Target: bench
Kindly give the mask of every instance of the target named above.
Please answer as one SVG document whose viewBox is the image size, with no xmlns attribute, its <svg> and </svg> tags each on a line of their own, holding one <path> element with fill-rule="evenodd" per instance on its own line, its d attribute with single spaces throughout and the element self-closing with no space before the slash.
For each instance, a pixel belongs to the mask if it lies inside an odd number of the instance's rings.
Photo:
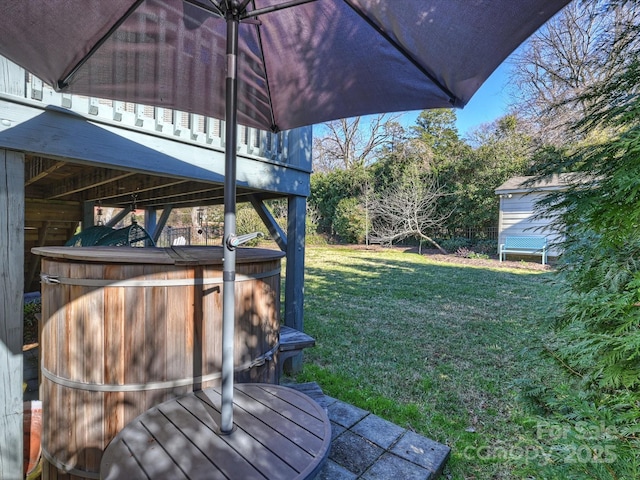
<svg viewBox="0 0 640 480">
<path fill-rule="evenodd" d="M 284 325 L 280 325 L 280 340 L 278 352 L 277 381 L 279 381 L 282 376 L 284 363 L 287 359 L 295 356 L 302 352 L 304 348 L 315 346 L 315 339 L 305 333 Z"/>
<path fill-rule="evenodd" d="M 544 266 L 547 262 L 548 249 L 547 251 L 547 241 L 546 237 L 528 236 L 512 236 L 510 237 L 505 237 L 504 242 L 500 246 L 499 253 L 501 262 L 506 258 L 506 253 L 526 255 L 540 255 L 542 258 L 542 263 Z"/>
</svg>

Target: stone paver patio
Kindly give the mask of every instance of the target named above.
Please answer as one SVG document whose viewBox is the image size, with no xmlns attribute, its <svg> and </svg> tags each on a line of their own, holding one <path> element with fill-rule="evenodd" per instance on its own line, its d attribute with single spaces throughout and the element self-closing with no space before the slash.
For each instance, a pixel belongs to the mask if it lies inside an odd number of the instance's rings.
<svg viewBox="0 0 640 480">
<path fill-rule="evenodd" d="M 315 383 L 286 385 L 304 392 L 327 409 L 332 427 L 332 444 L 327 462 L 319 474 L 316 480 L 430 480 L 439 478 L 450 454 L 450 448 L 385 420 L 371 413 L 323 394 L 319 386 Z"/>
</svg>

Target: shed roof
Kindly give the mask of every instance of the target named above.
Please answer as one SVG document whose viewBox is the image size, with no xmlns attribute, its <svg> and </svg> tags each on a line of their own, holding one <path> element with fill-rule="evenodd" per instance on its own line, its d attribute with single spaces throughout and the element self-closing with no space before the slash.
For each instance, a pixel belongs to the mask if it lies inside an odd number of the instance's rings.
<svg viewBox="0 0 640 480">
<path fill-rule="evenodd" d="M 530 176 L 517 176 L 511 178 L 495 189 L 495 194 L 522 193 L 529 193 L 539 191 L 547 191 L 562 190 L 568 188 L 570 185 L 578 183 L 587 183 L 587 179 L 583 174 L 577 173 L 562 173 L 553 175 L 540 180 L 534 180 L 538 177 Z"/>
</svg>

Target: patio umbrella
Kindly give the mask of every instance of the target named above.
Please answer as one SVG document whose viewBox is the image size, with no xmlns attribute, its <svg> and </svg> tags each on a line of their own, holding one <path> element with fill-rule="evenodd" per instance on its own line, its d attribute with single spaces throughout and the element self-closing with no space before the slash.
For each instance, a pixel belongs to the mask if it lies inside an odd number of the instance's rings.
<svg viewBox="0 0 640 480">
<path fill-rule="evenodd" d="M 0 53 L 61 91 L 169 108 L 226 119 L 223 333 L 222 431 L 232 430 L 233 350 L 235 252 L 235 161 L 237 124 L 277 131 L 345 117 L 375 113 L 445 107 L 463 107 L 492 72 L 516 47 L 570 0 L 49 0 L 4 0 L 0 20 Z"/>
</svg>

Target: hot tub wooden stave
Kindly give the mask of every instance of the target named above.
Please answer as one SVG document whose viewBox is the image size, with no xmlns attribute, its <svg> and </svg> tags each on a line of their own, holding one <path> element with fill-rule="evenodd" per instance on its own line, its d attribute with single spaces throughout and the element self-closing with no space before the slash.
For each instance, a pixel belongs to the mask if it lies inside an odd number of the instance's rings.
<svg viewBox="0 0 640 480">
<path fill-rule="evenodd" d="M 43 324 L 42 343 L 43 454 L 46 459 L 43 478 L 64 478 L 63 471 L 80 478 L 96 478 L 103 450 L 111 439 L 131 420 L 158 403 L 193 390 L 219 384 L 221 356 L 222 294 L 222 249 L 213 247 L 175 247 L 171 249 L 147 249 L 116 247 L 77 248 L 52 247 L 33 250 L 42 256 L 43 284 L 42 288 Z M 275 382 L 275 364 L 267 359 L 277 350 L 280 303 L 280 252 L 260 249 L 239 249 L 237 257 L 235 363 L 237 382 Z"/>
</svg>

